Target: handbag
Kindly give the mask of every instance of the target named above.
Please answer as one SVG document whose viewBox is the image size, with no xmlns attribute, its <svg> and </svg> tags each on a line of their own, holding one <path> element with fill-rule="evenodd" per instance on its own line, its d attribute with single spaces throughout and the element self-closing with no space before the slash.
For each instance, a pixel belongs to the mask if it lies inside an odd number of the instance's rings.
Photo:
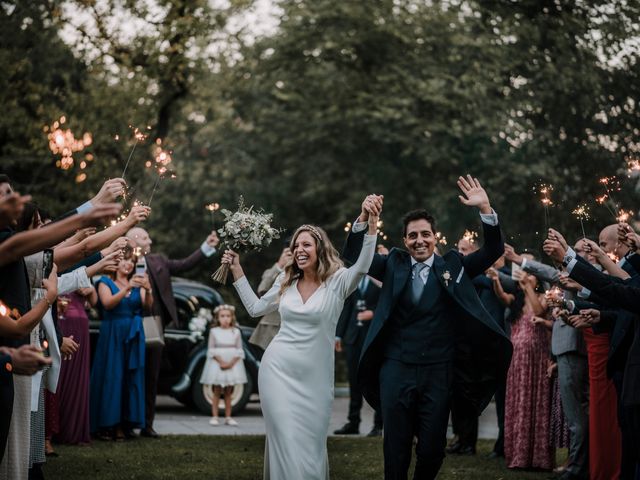
<svg viewBox="0 0 640 480">
<path fill-rule="evenodd" d="M 164 346 L 165 343 L 162 325 L 162 318 L 158 315 L 152 315 L 148 316 L 143 316 L 143 326 L 145 337 L 145 342 L 146 346 Z"/>
</svg>

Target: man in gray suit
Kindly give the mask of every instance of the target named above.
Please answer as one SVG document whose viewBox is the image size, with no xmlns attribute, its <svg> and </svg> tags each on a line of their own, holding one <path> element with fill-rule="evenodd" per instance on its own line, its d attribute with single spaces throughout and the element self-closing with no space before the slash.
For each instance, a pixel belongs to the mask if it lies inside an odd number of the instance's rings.
<svg viewBox="0 0 640 480">
<path fill-rule="evenodd" d="M 561 478 L 564 480 L 588 478 L 588 426 L 589 394 L 588 365 L 586 349 L 582 333 L 558 318 L 553 325 L 551 351 L 557 360 L 559 389 L 563 408 L 570 430 L 569 464 Z M 513 247 L 505 244 L 505 257 L 509 260 L 520 265 L 524 271 L 535 276 L 540 280 L 550 283 L 560 283 L 560 273 L 557 269 L 531 259 L 527 259 L 515 253 Z M 583 241 L 579 239 L 574 248 L 576 252 L 583 252 L 582 245 Z M 573 293 L 565 291 L 565 297 Z"/>
</svg>

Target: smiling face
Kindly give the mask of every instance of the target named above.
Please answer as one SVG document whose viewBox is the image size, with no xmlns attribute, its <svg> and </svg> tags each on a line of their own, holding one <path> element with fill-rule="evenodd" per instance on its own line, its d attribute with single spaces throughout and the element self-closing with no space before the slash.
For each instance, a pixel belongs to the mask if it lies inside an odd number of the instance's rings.
<svg viewBox="0 0 640 480">
<path fill-rule="evenodd" d="M 307 231 L 302 231 L 297 236 L 293 244 L 293 256 L 297 266 L 300 270 L 317 269 L 318 262 L 317 243 L 313 235 Z"/>
<path fill-rule="evenodd" d="M 416 261 L 421 262 L 425 261 L 433 254 L 437 240 L 431 224 L 425 219 L 418 219 L 408 223 L 406 229 L 406 234 L 404 238 L 404 244 L 410 254 Z"/>
</svg>

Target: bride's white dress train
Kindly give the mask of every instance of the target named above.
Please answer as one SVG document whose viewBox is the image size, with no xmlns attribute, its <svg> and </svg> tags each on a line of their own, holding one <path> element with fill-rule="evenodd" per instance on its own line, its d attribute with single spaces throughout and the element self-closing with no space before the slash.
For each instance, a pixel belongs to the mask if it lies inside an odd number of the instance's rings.
<svg viewBox="0 0 640 480">
<path fill-rule="evenodd" d="M 361 278 L 367 273 L 373 258 L 376 240 L 376 235 L 366 235 L 359 260 L 350 268 L 341 268 L 317 289 L 304 304 L 295 282 L 278 297 L 283 275 L 278 278 L 273 286 L 262 298 L 258 299 L 244 276 L 234 284 L 244 305 L 251 316 L 256 317 L 278 310 L 281 316 L 281 329 L 266 350 L 259 371 L 259 390 L 266 431 L 264 478 L 271 480 L 328 480 L 329 474 L 326 444 L 334 392 L 334 353 L 336 325 L 346 297 L 355 290 Z"/>
</svg>

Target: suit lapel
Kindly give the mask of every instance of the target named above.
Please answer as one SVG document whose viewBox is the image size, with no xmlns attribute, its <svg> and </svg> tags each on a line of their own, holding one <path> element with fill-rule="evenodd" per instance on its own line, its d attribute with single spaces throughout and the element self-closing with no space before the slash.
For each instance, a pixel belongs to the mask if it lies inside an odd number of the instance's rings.
<svg viewBox="0 0 640 480">
<path fill-rule="evenodd" d="M 394 272 L 393 291 L 392 293 L 393 303 L 394 304 L 403 288 L 404 288 L 409 278 L 411 269 L 411 263 L 409 255 L 403 255 L 398 261 Z"/>
</svg>

